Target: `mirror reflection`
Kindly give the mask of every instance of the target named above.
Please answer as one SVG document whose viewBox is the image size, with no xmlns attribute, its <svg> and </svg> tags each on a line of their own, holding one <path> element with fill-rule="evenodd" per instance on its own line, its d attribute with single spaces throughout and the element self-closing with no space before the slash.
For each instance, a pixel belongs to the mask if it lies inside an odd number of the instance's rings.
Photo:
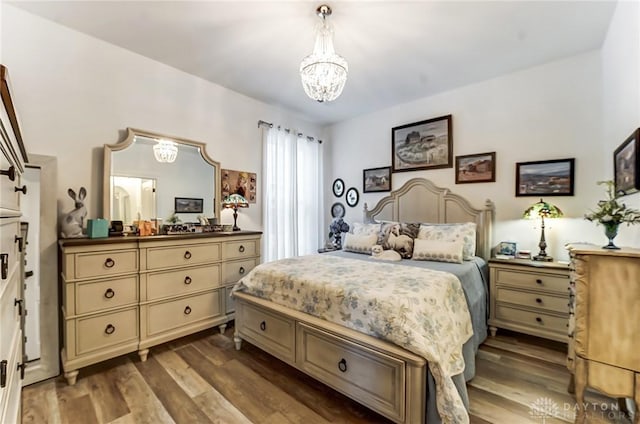
<svg viewBox="0 0 640 424">
<path fill-rule="evenodd" d="M 219 207 L 216 207 L 216 199 L 220 199 L 218 183 L 220 170 L 219 164 L 211 159 L 204 150 L 204 144 L 196 142 L 128 128 L 127 138 L 121 143 L 113 145 L 105 145 L 105 180 L 104 213 L 106 219 L 123 221 L 124 225 L 130 225 L 139 220 L 158 220 L 166 224 L 175 211 L 175 198 L 202 199 L 202 212 L 198 213 L 183 212 L 175 214 L 181 222 L 198 222 L 198 217 L 219 218 Z"/>
</svg>

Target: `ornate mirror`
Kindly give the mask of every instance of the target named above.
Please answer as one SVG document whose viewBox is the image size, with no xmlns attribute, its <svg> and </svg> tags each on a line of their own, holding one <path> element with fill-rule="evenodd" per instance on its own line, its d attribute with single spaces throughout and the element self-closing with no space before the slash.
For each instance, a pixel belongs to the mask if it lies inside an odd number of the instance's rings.
<svg viewBox="0 0 640 424">
<path fill-rule="evenodd" d="M 140 219 L 145 220 L 161 219 L 165 224 L 175 211 L 176 199 L 185 199 L 202 206 L 201 212 L 182 212 L 175 214 L 183 222 L 198 222 L 199 215 L 209 218 L 219 218 L 221 197 L 220 180 L 220 164 L 208 156 L 203 143 L 136 129 L 128 128 L 126 138 L 117 144 L 104 144 L 104 172 L 103 215 L 106 220 L 121 220 L 127 226 Z"/>
</svg>

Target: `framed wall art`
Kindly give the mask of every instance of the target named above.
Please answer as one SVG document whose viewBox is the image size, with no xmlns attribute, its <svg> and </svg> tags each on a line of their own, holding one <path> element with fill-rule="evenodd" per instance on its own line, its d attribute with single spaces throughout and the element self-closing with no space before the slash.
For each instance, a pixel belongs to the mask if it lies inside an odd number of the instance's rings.
<svg viewBox="0 0 640 424">
<path fill-rule="evenodd" d="M 379 168 L 363 169 L 363 193 L 374 192 L 386 192 L 391 191 L 391 167 L 383 167 Z"/>
<path fill-rule="evenodd" d="M 203 198 L 187 198 L 175 197 L 174 200 L 174 205 L 175 213 L 203 213 Z"/>
<path fill-rule="evenodd" d="M 614 152 L 614 174 L 615 192 L 617 196 L 631 194 L 640 191 L 640 157 L 639 153 L 640 147 L 640 129 L 636 129 Z"/>
<path fill-rule="evenodd" d="M 575 159 L 570 159 L 548 160 L 516 163 L 516 196 L 573 196 L 574 192 L 574 165 Z"/>
<path fill-rule="evenodd" d="M 468 155 L 456 156 L 455 165 L 456 184 L 469 183 L 491 182 L 495 182 L 496 156 L 496 152 L 490 152 L 488 153 L 484 153 Z"/>
<path fill-rule="evenodd" d="M 354 187 L 350 187 L 346 192 L 345 197 L 347 205 L 351 207 L 355 207 L 358 203 L 359 199 L 359 195 L 358 190 Z"/>
<path fill-rule="evenodd" d="M 332 189 L 334 196 L 339 197 L 341 197 L 344 192 L 345 188 L 345 186 L 343 180 L 339 178 L 335 179 L 332 185 Z"/>
<path fill-rule="evenodd" d="M 452 137 L 452 115 L 448 115 L 440 117 L 404 125 L 392 128 L 392 171 L 397 172 L 443 168 L 451 168 L 453 156 Z"/>
<path fill-rule="evenodd" d="M 222 196 L 222 200 L 232 194 L 240 194 L 250 203 L 256 203 L 257 185 L 257 178 L 256 173 L 242 171 L 238 171 L 226 169 L 221 169 Z"/>
</svg>

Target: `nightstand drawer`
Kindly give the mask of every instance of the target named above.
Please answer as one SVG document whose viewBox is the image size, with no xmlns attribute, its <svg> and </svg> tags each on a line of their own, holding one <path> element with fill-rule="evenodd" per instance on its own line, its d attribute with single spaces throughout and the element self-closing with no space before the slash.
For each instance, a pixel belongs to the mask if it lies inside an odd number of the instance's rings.
<svg viewBox="0 0 640 424">
<path fill-rule="evenodd" d="M 497 301 L 503 303 L 508 303 L 550 311 L 568 314 L 568 295 L 565 297 L 561 297 L 538 293 L 526 292 L 502 287 L 498 287 L 496 297 Z"/>
<path fill-rule="evenodd" d="M 538 328 L 565 334 L 567 333 L 568 318 L 547 314 L 543 312 L 534 312 L 517 309 L 498 304 L 496 307 L 496 318 L 503 321 L 508 321 L 516 323 L 523 324 L 532 328 Z"/>
<path fill-rule="evenodd" d="M 529 289 L 546 290 L 564 294 L 568 293 L 569 279 L 568 270 L 566 275 L 559 275 L 540 272 L 532 272 L 509 269 L 501 269 L 497 268 L 495 273 L 496 279 L 495 283 L 502 285 L 507 285 Z"/>
</svg>

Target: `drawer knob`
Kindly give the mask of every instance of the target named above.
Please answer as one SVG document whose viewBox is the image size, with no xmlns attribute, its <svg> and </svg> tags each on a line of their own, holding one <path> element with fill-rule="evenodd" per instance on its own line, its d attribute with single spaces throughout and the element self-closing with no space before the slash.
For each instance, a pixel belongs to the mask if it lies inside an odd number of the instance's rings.
<svg viewBox="0 0 640 424">
<path fill-rule="evenodd" d="M 184 280 L 184 284 L 188 285 L 191 284 L 192 280 L 192 278 L 188 276 L 186 276 Z"/>
<path fill-rule="evenodd" d="M 192 311 L 193 310 L 189 307 L 191 306 L 186 306 L 184 310 L 184 314 L 187 315 L 189 315 Z"/>
<path fill-rule="evenodd" d="M 536 321 L 541 324 L 542 324 L 543 321 L 541 317 L 536 317 Z"/>
<path fill-rule="evenodd" d="M 21 186 L 23 187 L 14 187 L 14 191 L 17 192 L 22 192 L 25 196 L 27 193 L 27 189 L 26 185 Z"/>
<path fill-rule="evenodd" d="M 542 283 L 544 282 L 540 279 L 536 279 L 536 283 L 540 285 L 544 284 Z"/>
<path fill-rule="evenodd" d="M 21 371 L 20 372 L 20 379 L 24 381 L 25 369 L 27 365 L 28 364 L 22 363 L 18 363 L 17 366 L 17 370 Z"/>
<path fill-rule="evenodd" d="M 192 255 L 190 251 L 185 251 L 184 256 L 184 258 L 188 260 L 189 259 L 193 256 Z"/>
<path fill-rule="evenodd" d="M 541 298 L 537 298 L 535 299 L 536 303 L 540 304 L 544 303 L 543 302 Z"/>
<path fill-rule="evenodd" d="M 239 250 L 240 253 L 243 253 L 245 251 L 245 247 L 242 245 L 240 245 L 238 250 Z"/>
<path fill-rule="evenodd" d="M 113 324 L 108 324 L 105 329 L 105 333 L 109 335 L 113 334 L 115 331 L 115 326 L 111 325 Z"/>
<path fill-rule="evenodd" d="M 23 307 L 24 301 L 25 300 L 21 299 L 14 298 L 14 307 L 17 306 L 18 306 L 18 312 L 19 316 L 22 316 L 23 314 Z"/>
<path fill-rule="evenodd" d="M 266 329 L 266 322 L 264 321 L 263 320 L 260 324 L 260 329 L 263 331 L 267 330 Z"/>
<path fill-rule="evenodd" d="M 347 364 L 345 359 L 343 357 L 338 363 L 338 369 L 343 373 L 347 371 Z"/>
<path fill-rule="evenodd" d="M 10 166 L 7 171 L 3 170 L 0 170 L 0 175 L 6 175 L 9 179 L 11 181 L 15 181 L 16 174 L 14 166 Z"/>
<path fill-rule="evenodd" d="M 105 292 L 104 297 L 108 299 L 110 299 L 114 297 L 115 296 L 115 292 L 112 288 L 108 288 Z"/>
<path fill-rule="evenodd" d="M 241 275 L 245 273 L 245 268 L 241 266 L 239 269 L 239 274 L 241 274 Z"/>
<path fill-rule="evenodd" d="M 8 253 L 3 253 L 1 254 L 0 255 L 0 269 L 1 279 L 7 279 L 8 275 L 8 262 L 9 257 Z"/>
<path fill-rule="evenodd" d="M 16 235 L 15 237 L 14 235 L 14 242 L 18 243 L 18 248 L 19 252 L 22 252 L 24 243 L 23 242 L 24 238 Z"/>
<path fill-rule="evenodd" d="M 107 258 L 105 261 L 105 267 L 110 268 L 111 268 L 115 265 L 115 261 L 111 258 Z"/>
</svg>

